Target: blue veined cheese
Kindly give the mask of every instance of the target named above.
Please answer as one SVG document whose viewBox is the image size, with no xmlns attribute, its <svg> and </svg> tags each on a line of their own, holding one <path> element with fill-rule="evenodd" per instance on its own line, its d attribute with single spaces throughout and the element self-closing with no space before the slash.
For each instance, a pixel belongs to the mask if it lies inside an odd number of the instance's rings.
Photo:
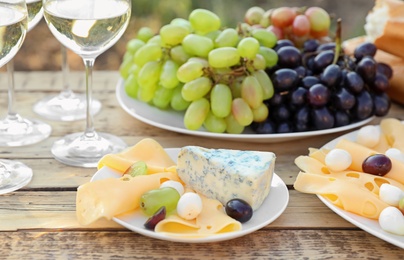
<svg viewBox="0 0 404 260">
<path fill-rule="evenodd" d="M 207 197 L 217 199 L 224 205 L 230 200 L 236 198 L 242 199 L 249 203 L 254 210 L 258 209 L 268 195 L 270 190 L 276 157 L 274 153 L 270 152 L 246 151 L 223 149 L 211 149 L 195 146 L 185 146 L 181 150 L 178 156 L 177 167 L 177 172 L 182 181 L 188 186 L 197 192 L 202 194 Z"/>
</svg>

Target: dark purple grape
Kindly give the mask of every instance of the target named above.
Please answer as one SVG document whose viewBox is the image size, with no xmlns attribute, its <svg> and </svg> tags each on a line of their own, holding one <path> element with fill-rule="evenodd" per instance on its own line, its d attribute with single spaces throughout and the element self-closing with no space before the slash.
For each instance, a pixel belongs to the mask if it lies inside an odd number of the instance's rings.
<svg viewBox="0 0 404 260">
<path fill-rule="evenodd" d="M 278 56 L 278 65 L 283 68 L 295 68 L 301 65 L 301 55 L 300 50 L 293 46 L 285 46 L 280 48 L 277 52 Z"/>
<path fill-rule="evenodd" d="M 155 214 L 154 214 L 150 217 L 147 220 L 144 224 L 144 227 L 150 230 L 154 230 L 156 225 L 161 221 L 165 219 L 166 215 L 166 208 L 164 205 L 157 210 Z"/>
<path fill-rule="evenodd" d="M 311 115 L 311 119 L 314 127 L 315 129 L 320 130 L 332 128 L 334 127 L 335 119 L 333 115 L 330 110 L 326 107 L 319 107 L 321 108 L 316 108 L 312 109 Z"/>
<path fill-rule="evenodd" d="M 306 41 L 305 41 L 303 45 L 303 52 L 315 52 L 317 49 L 320 43 L 319 42 L 317 39 L 310 39 Z"/>
<path fill-rule="evenodd" d="M 349 110 L 353 108 L 356 102 L 356 97 L 345 88 L 340 88 L 333 96 L 333 101 L 336 108 L 342 110 Z"/>
<path fill-rule="evenodd" d="M 375 94 L 373 98 L 374 108 L 374 114 L 377 116 L 381 117 L 387 115 L 391 105 L 391 101 L 389 96 L 385 93 L 381 93 L 383 94 L 376 95 Z"/>
<path fill-rule="evenodd" d="M 365 119 L 369 117 L 373 114 L 373 106 L 374 106 L 372 97 L 368 91 L 364 90 L 356 96 L 356 103 L 353 109 L 353 114 L 357 119 L 361 120 Z"/>
<path fill-rule="evenodd" d="M 338 110 L 337 110 L 334 115 L 335 119 L 335 123 L 334 127 L 339 127 L 344 126 L 350 124 L 350 117 L 348 113 L 344 111 Z"/>
<path fill-rule="evenodd" d="M 295 68 L 294 69 L 298 75 L 298 78 L 301 79 L 305 77 L 307 73 L 307 69 L 303 66 L 301 65 Z"/>
<path fill-rule="evenodd" d="M 296 87 L 299 80 L 298 75 L 293 69 L 285 68 L 284 69 L 280 69 L 274 72 L 271 77 L 274 87 L 276 92 L 281 92 L 288 91 L 295 88 Z"/>
<path fill-rule="evenodd" d="M 294 43 L 291 41 L 287 39 L 280 39 L 282 40 L 278 40 L 277 43 L 273 49 L 276 51 L 277 51 L 281 48 L 287 46 L 294 46 Z"/>
<path fill-rule="evenodd" d="M 330 87 L 338 86 L 340 84 L 342 76 L 340 67 L 339 66 L 335 64 L 330 64 L 332 65 L 327 66 L 324 70 L 320 77 L 321 82 Z"/>
<path fill-rule="evenodd" d="M 253 214 L 253 211 L 251 206 L 245 201 L 241 199 L 232 199 L 226 203 L 225 208 L 226 214 L 232 218 L 242 223 L 244 223 L 248 221 L 252 218 Z"/>
<path fill-rule="evenodd" d="M 300 132 L 309 130 L 310 116 L 310 109 L 308 106 L 304 106 L 300 108 L 294 113 L 294 127 L 296 131 Z"/>
<path fill-rule="evenodd" d="M 319 52 L 329 50 L 335 50 L 336 46 L 335 42 L 326 42 L 328 43 L 323 43 L 318 46 L 317 51 Z"/>
<path fill-rule="evenodd" d="M 365 82 L 370 83 L 374 80 L 376 73 L 376 61 L 371 57 L 367 56 L 362 59 L 361 59 L 357 65 L 356 72 L 363 78 Z"/>
<path fill-rule="evenodd" d="M 375 154 L 366 158 L 362 164 L 362 170 L 367 173 L 380 176 L 384 176 L 386 174 L 390 171 L 392 167 L 392 163 L 390 159 L 386 155 L 382 154 Z"/>
<path fill-rule="evenodd" d="M 280 93 L 274 93 L 272 97 L 268 101 L 268 105 L 272 107 L 275 107 L 281 105 L 283 102 L 284 104 L 284 98 L 285 96 Z"/>
<path fill-rule="evenodd" d="M 361 92 L 364 88 L 364 82 L 362 78 L 358 73 L 352 71 L 347 73 L 344 80 L 345 86 L 349 91 L 355 94 L 357 94 Z"/>
<path fill-rule="evenodd" d="M 330 50 L 325 50 L 327 51 L 323 51 L 316 56 L 315 57 L 313 63 L 313 71 L 317 72 L 321 72 L 322 71 L 329 65 L 333 62 L 334 56 L 334 51 Z"/>
<path fill-rule="evenodd" d="M 291 133 L 293 132 L 293 128 L 290 122 L 286 121 L 278 123 L 277 129 L 277 133 Z"/>
<path fill-rule="evenodd" d="M 320 79 L 318 77 L 312 76 L 307 76 L 303 78 L 301 82 L 302 82 L 303 87 L 307 88 L 307 89 L 314 85 L 318 83 L 320 83 Z"/>
<path fill-rule="evenodd" d="M 378 62 L 376 66 L 376 69 L 377 73 L 380 73 L 384 75 L 389 79 L 391 79 L 393 75 L 393 71 L 391 67 L 387 64 L 386 63 Z"/>
<path fill-rule="evenodd" d="M 274 123 L 270 120 L 267 118 L 265 121 L 261 122 L 253 122 L 251 125 L 252 130 L 256 133 L 259 134 L 272 134 L 276 133 L 276 127 Z"/>
<path fill-rule="evenodd" d="M 269 113 L 270 113 L 272 119 L 278 122 L 283 121 L 287 121 L 291 117 L 291 113 L 286 104 L 282 104 L 278 106 L 271 108 Z"/>
<path fill-rule="evenodd" d="M 314 71 L 314 62 L 315 56 L 311 55 L 312 56 L 303 58 L 303 64 L 305 64 L 306 68 L 307 66 L 308 71 Z"/>
<path fill-rule="evenodd" d="M 386 91 L 388 89 L 389 85 L 389 80 L 385 75 L 380 73 L 376 73 L 374 79 L 369 85 L 372 89 L 374 91 L 377 93 L 382 93 Z"/>
<path fill-rule="evenodd" d="M 369 42 L 365 42 L 360 44 L 355 48 L 353 56 L 358 60 L 360 60 L 366 56 L 374 57 L 375 53 L 376 55 L 377 48 L 375 45 L 375 44 Z"/>
<path fill-rule="evenodd" d="M 320 83 L 314 85 L 310 88 L 309 89 L 307 93 L 307 98 L 310 105 L 317 107 L 323 106 L 327 104 L 329 102 L 330 98 L 330 90 L 324 85 Z"/>
<path fill-rule="evenodd" d="M 291 105 L 296 106 L 301 106 L 306 103 L 306 97 L 307 89 L 303 87 L 299 87 L 293 91 L 289 94 L 290 102 Z"/>
</svg>

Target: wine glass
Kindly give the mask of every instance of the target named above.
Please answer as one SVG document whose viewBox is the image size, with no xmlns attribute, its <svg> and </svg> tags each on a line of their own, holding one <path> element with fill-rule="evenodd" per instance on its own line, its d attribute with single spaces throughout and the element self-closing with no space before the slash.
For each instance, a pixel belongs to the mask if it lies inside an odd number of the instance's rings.
<svg viewBox="0 0 404 260">
<path fill-rule="evenodd" d="M 27 145 L 39 142 L 49 137 L 51 130 L 51 126 L 39 120 L 33 119 L 28 119 L 23 117 L 17 113 L 15 108 L 14 77 L 14 67 L 13 60 L 12 59 L 7 63 L 8 85 L 8 109 L 6 117 L 2 120 L 0 120 L 0 146 L 20 146 Z M 27 31 L 31 30 L 42 18 L 43 12 L 42 4 L 41 0 L 27 0 L 26 5 L 28 12 L 28 24 Z"/>
<path fill-rule="evenodd" d="M 85 94 L 76 93 L 72 90 L 70 85 L 68 81 L 69 72 L 69 68 L 67 58 L 67 50 L 65 46 L 61 44 L 62 70 L 62 81 L 63 89 L 58 94 L 46 96 L 34 104 L 33 110 L 38 114 L 43 117 L 47 119 L 61 121 L 72 121 L 76 120 L 85 119 L 86 115 L 86 98 Z M 92 103 L 91 111 L 93 115 L 94 115 L 100 111 L 101 107 L 101 102 L 93 98 Z"/>
<path fill-rule="evenodd" d="M 98 56 L 117 42 L 123 34 L 127 27 L 130 19 L 131 11 L 131 0 L 43 0 L 44 12 L 44 16 L 50 30 L 56 38 L 64 45 L 82 58 L 85 66 L 86 78 L 86 127 L 84 132 L 70 134 L 56 141 L 52 146 L 51 151 L 56 160 L 68 165 L 84 167 L 96 167 L 98 162 L 105 154 L 112 153 L 116 153 L 122 150 L 127 146 L 123 140 L 116 136 L 106 133 L 101 133 L 96 131 L 93 124 L 93 118 L 90 110 L 92 103 L 92 73 L 95 60 Z"/>
<path fill-rule="evenodd" d="M 27 27 L 27 16 L 28 16 L 26 4 L 24 0 L 0 0 L 0 67 L 1 67 L 11 60 L 19 50 L 25 38 Z M 21 162 L 2 159 L 0 159 L 0 194 L 7 193 L 18 189 L 30 182 L 33 174 L 31 169 Z"/>
</svg>

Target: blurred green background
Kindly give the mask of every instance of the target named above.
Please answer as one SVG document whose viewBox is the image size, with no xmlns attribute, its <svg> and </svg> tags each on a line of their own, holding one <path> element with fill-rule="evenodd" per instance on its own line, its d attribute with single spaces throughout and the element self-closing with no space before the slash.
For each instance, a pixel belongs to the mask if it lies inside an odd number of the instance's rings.
<svg viewBox="0 0 404 260">
<path fill-rule="evenodd" d="M 112 47 L 96 59 L 95 66 L 95 70 L 117 70 L 121 62 L 127 41 L 135 36 L 138 29 L 143 26 L 149 26 L 157 34 L 160 27 L 169 22 L 176 17 L 187 18 L 190 12 L 196 8 L 205 8 L 211 10 L 221 17 L 223 25 L 227 27 L 235 27 L 238 23 L 243 21 L 244 15 L 247 9 L 255 5 L 260 6 L 266 10 L 282 6 L 301 7 L 319 6 L 328 11 L 333 19 L 334 25 L 337 18 L 342 18 L 342 36 L 343 40 L 364 34 L 365 17 L 374 5 L 374 0 L 340 0 L 338 1 L 330 0 L 253 0 L 132 0 L 132 16 L 130 24 L 122 38 Z M 15 58 L 15 69 L 22 71 L 49 70 L 60 70 L 60 45 L 50 32 L 43 18 L 40 23 L 29 32 L 23 45 L 20 51 Z M 81 58 L 73 53 L 69 52 L 69 65 L 72 70 L 83 70 L 84 68 Z"/>
</svg>

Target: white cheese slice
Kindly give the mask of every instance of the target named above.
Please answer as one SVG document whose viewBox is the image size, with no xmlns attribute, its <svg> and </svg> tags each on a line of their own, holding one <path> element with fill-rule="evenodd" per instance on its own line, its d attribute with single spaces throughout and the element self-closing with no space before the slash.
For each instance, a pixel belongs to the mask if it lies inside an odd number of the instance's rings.
<svg viewBox="0 0 404 260">
<path fill-rule="evenodd" d="M 269 194 L 275 163 L 276 155 L 271 152 L 245 151 L 224 149 L 209 149 L 196 146 L 187 146 L 182 148 L 179 154 L 177 164 L 177 172 L 182 181 L 189 187 L 209 198 L 217 199 L 224 205 L 230 200 L 235 198 L 242 199 L 249 203 L 254 210 L 258 209 Z"/>
</svg>

